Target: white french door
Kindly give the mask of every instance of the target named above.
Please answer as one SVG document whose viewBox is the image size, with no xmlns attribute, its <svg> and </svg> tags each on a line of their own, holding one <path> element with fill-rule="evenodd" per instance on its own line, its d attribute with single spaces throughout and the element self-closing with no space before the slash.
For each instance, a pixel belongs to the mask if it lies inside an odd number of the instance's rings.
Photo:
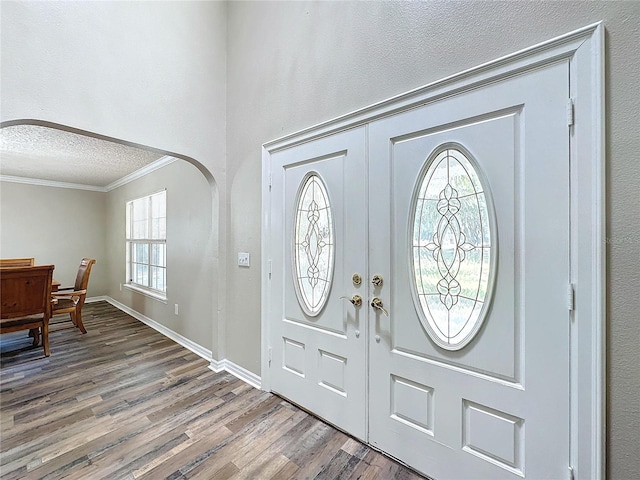
<svg viewBox="0 0 640 480">
<path fill-rule="evenodd" d="M 359 128 L 273 154 L 273 161 L 277 168 L 272 178 L 272 203 L 274 240 L 272 282 L 273 294 L 271 358 L 273 390 L 361 439 L 366 440 L 366 314 L 366 308 L 354 308 L 343 296 L 351 296 L 363 290 L 364 285 L 354 289 L 351 272 L 362 272 L 366 265 L 366 242 L 365 128 Z"/>
<path fill-rule="evenodd" d="M 567 106 L 570 96 L 570 59 L 549 54 L 551 60 L 537 63 L 535 68 L 514 67 L 508 75 L 504 69 L 492 79 L 465 83 L 465 88 L 436 91 L 423 103 L 379 107 L 386 113 L 335 121 L 349 128 L 302 132 L 300 141 L 285 142 L 267 152 L 269 186 L 265 238 L 268 265 L 265 361 L 269 388 L 344 430 L 435 479 L 470 479 L 567 478 L 572 460 L 571 444 L 578 438 L 570 420 L 582 416 L 578 398 L 571 398 L 572 366 L 587 372 L 589 355 L 583 355 L 587 367 L 571 363 L 573 354 L 570 309 L 571 211 L 584 207 L 571 205 L 570 134 Z M 570 48 L 566 39 L 557 48 Z"/>
<path fill-rule="evenodd" d="M 569 132 L 567 124 L 568 63 L 560 63 L 370 124 L 370 215 L 375 216 L 369 227 L 370 269 L 386 279 L 377 293 L 390 315 L 376 314 L 371 321 L 369 376 L 369 442 L 436 479 L 566 478 L 569 461 L 569 313 L 566 296 L 569 270 Z M 431 155 L 435 155 L 431 169 L 424 168 Z M 474 179 L 471 165 L 477 166 L 479 177 Z M 432 179 L 431 191 L 423 187 Z M 482 323 L 473 331 L 473 321 Z"/>
</svg>

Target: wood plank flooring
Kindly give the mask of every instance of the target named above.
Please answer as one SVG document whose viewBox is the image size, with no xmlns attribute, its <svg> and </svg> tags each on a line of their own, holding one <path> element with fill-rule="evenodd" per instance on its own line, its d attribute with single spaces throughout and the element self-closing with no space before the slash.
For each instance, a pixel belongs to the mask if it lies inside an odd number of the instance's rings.
<svg viewBox="0 0 640 480">
<path fill-rule="evenodd" d="M 84 305 L 83 318 L 88 332 L 85 336 L 72 328 L 51 333 L 51 357 L 44 357 L 42 347 L 32 348 L 28 337 L 2 341 L 0 361 L 0 478 L 5 479 L 253 479 L 421 479 L 417 474 L 274 395 L 256 389 L 228 374 L 211 372 L 206 361 L 106 302 L 98 302 Z"/>
</svg>

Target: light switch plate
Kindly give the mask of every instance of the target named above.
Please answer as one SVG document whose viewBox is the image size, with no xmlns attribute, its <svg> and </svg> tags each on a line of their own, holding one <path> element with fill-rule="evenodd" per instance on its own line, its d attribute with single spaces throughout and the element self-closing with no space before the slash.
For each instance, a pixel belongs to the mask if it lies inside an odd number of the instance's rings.
<svg viewBox="0 0 640 480">
<path fill-rule="evenodd" d="M 246 252 L 239 252 L 238 255 L 238 266 L 249 267 L 250 265 L 250 254 Z"/>
</svg>

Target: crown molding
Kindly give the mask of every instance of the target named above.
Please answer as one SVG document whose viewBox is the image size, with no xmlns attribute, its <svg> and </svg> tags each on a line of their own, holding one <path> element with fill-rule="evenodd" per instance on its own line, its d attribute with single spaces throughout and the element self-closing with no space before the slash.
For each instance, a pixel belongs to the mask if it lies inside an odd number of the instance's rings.
<svg viewBox="0 0 640 480">
<path fill-rule="evenodd" d="M 178 160 L 177 158 L 165 155 L 156 161 L 121 178 L 103 187 L 101 186 L 55 181 L 42 179 L 5 175 L 0 175 L 0 182 L 8 182 L 51 187 L 103 192 L 109 192 L 124 185 L 142 177 L 152 172 L 170 164 Z"/>
<path fill-rule="evenodd" d="M 104 191 L 108 192 L 113 190 L 133 181 L 153 172 L 178 160 L 177 158 L 165 155 L 156 161 L 113 182 L 104 187 Z"/>
<path fill-rule="evenodd" d="M 0 175 L 0 182 L 6 182 L 26 184 L 32 185 L 53 187 L 62 188 L 84 190 L 102 192 L 106 191 L 104 187 L 82 184 L 63 182 L 33 178 L 5 175 Z"/>
</svg>

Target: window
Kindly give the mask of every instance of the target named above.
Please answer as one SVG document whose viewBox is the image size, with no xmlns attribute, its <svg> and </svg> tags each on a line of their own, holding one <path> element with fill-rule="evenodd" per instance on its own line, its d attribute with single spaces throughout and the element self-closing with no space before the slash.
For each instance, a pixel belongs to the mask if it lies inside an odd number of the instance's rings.
<svg viewBox="0 0 640 480">
<path fill-rule="evenodd" d="M 322 180 L 317 174 L 313 173 L 305 177 L 298 194 L 295 217 L 294 236 L 294 254 L 296 289 L 300 305 L 308 315 L 315 316 L 319 314 L 327 300 L 331 286 L 334 264 L 334 246 L 332 212 L 329 202 L 329 196 Z"/>
<path fill-rule="evenodd" d="M 458 144 L 446 144 L 430 156 L 423 171 L 414 201 L 413 214 L 411 220 L 413 225 L 410 260 L 413 273 L 414 292 L 418 300 L 418 314 L 430 337 L 440 346 L 449 350 L 459 350 L 469 343 L 482 325 L 493 285 L 496 257 L 495 224 L 490 194 L 476 160 Z"/>
<path fill-rule="evenodd" d="M 127 263 L 127 284 L 135 288 L 140 288 L 155 296 L 166 298 L 166 190 L 157 193 L 127 202 L 126 207 L 126 241 Z"/>
</svg>

